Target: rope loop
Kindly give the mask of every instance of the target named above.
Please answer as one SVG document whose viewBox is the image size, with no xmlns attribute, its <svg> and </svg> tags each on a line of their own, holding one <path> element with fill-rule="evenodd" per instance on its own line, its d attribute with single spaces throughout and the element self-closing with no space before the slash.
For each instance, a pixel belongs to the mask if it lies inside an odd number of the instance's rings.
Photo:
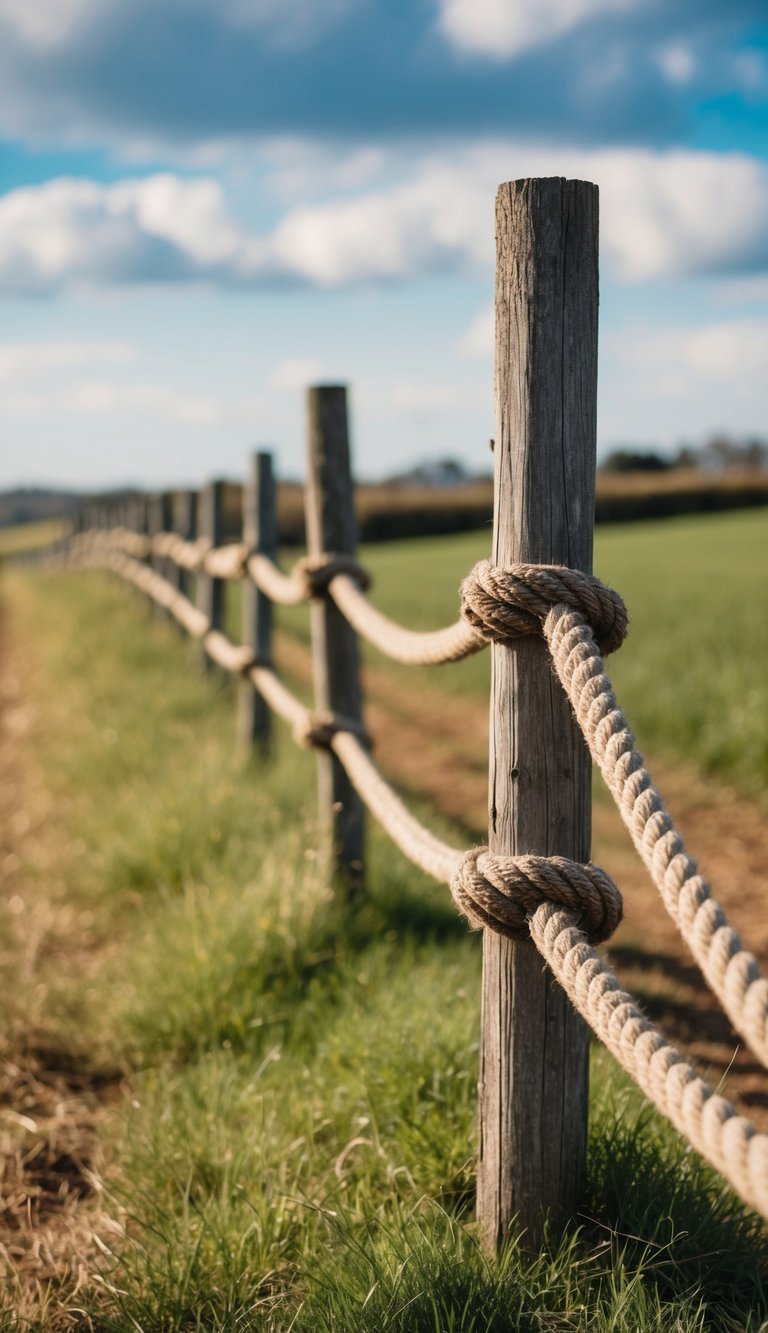
<svg viewBox="0 0 768 1333">
<path fill-rule="evenodd" d="M 604 941 L 614 932 L 621 920 L 623 909 L 621 894 L 607 873 L 592 863 L 581 864 L 559 856 L 546 857 L 530 856 L 509 857 L 492 854 L 487 847 L 480 846 L 465 853 L 453 875 L 451 893 L 459 910 L 474 928 L 488 927 L 513 939 L 528 938 L 528 919 L 543 902 L 554 903 L 580 916 L 579 925 L 592 945 Z"/>
<path fill-rule="evenodd" d="M 295 724 L 292 730 L 294 741 L 303 748 L 316 748 L 329 750 L 336 735 L 340 733 L 348 733 L 354 735 L 367 750 L 372 749 L 372 739 L 360 721 L 332 712 L 317 712 L 308 710 L 305 716 Z"/>
<path fill-rule="evenodd" d="M 315 599 L 325 595 L 331 582 L 337 575 L 344 575 L 354 580 L 362 591 L 367 591 L 371 585 L 370 575 L 353 556 L 324 553 L 314 556 L 307 556 L 296 562 L 295 570 L 304 581 L 307 599 Z"/>
<path fill-rule="evenodd" d="M 564 604 L 580 612 L 590 625 L 603 654 L 615 651 L 626 637 L 628 620 L 626 608 L 620 595 L 591 575 L 559 565 L 516 564 L 506 567 L 495 566 L 487 559 L 475 565 L 461 584 L 461 615 L 486 639 L 499 643 L 509 643 L 521 635 L 541 633 L 544 620 L 553 605 Z"/>
</svg>

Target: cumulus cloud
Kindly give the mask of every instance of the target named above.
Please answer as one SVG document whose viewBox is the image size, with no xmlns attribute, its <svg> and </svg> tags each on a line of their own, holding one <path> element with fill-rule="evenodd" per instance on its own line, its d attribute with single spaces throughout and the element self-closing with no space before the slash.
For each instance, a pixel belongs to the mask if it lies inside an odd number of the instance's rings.
<svg viewBox="0 0 768 1333">
<path fill-rule="evenodd" d="M 536 4 L 528 0 L 440 0 L 439 24 L 446 36 L 458 47 L 500 60 L 519 55 L 527 49 L 554 40 L 588 20 L 630 11 L 638 6 L 638 0 L 536 0 Z"/>
<path fill-rule="evenodd" d="M 699 441 L 720 428 L 738 437 L 765 433 L 764 367 L 768 361 L 768 323 L 765 319 L 720 321 L 699 327 L 688 326 L 633 328 L 614 331 L 602 350 L 599 432 L 604 444 L 651 440 L 667 448 L 684 441 Z"/>
<path fill-rule="evenodd" d="M 486 268 L 493 260 L 493 197 L 500 177 L 559 174 L 595 179 L 601 186 L 601 239 L 603 258 L 617 278 L 628 282 L 693 273 L 735 273 L 768 269 L 768 166 L 754 158 L 679 150 L 658 154 L 646 150 L 560 151 L 492 142 L 451 155 L 433 154 L 418 161 L 404 180 L 312 206 L 289 208 L 269 232 L 258 233 L 233 218 L 219 182 L 209 178 L 183 179 L 168 173 L 106 185 L 90 181 L 63 179 L 11 192 L 0 199 L 0 288 L 13 293 L 53 293 L 71 286 L 200 281 L 242 285 L 288 282 L 325 288 L 403 280 L 424 274 Z"/>
<path fill-rule="evenodd" d="M 219 184 L 211 179 L 184 180 L 169 173 L 105 186 L 93 181 L 62 178 L 37 186 L 15 190 L 0 198 L 0 283 L 7 292 L 48 294 L 69 286 L 174 281 L 217 276 L 224 279 L 236 272 L 247 246 L 228 214 Z"/>
<path fill-rule="evenodd" d="M 564 127 L 575 142 L 679 142 L 689 111 L 687 89 L 680 88 L 689 67 L 673 47 L 683 39 L 697 55 L 691 78 L 703 97 L 727 91 L 746 98 L 759 69 L 733 63 L 745 46 L 744 33 L 758 9 L 757 0 L 731 0 L 727 7 L 681 0 L 671 7 L 630 0 L 350 0 L 53 0 L 0 0 L 0 114 L 6 132 L 40 135 L 47 143 L 107 143 L 114 149 L 163 144 L 167 153 L 181 144 L 281 135 L 364 141 L 416 140 L 425 133 L 504 133 L 509 125 L 547 139 Z"/>
<path fill-rule="evenodd" d="M 756 376 L 762 378 L 768 359 L 768 322 L 760 319 L 711 323 L 695 328 L 656 330 L 651 338 L 644 330 L 623 338 L 620 356 L 655 383 L 657 393 L 691 400 L 692 390 L 725 385 L 735 394 L 755 386 Z"/>
</svg>

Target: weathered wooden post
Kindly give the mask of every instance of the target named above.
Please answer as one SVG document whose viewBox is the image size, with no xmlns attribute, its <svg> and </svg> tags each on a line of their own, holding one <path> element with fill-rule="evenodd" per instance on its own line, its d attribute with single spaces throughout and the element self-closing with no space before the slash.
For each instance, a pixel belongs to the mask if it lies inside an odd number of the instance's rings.
<svg viewBox="0 0 768 1333">
<path fill-rule="evenodd" d="M 149 502 L 149 536 L 154 538 L 161 533 L 168 532 L 171 526 L 171 498 L 169 492 L 163 492 L 151 496 Z M 155 572 L 167 578 L 167 559 L 154 551 L 150 557 L 150 563 Z M 170 613 L 153 600 L 153 614 L 158 618 L 169 618 Z"/>
<path fill-rule="evenodd" d="M 189 489 L 175 492 L 173 507 L 173 529 L 184 541 L 193 542 L 197 535 L 197 494 Z M 171 577 L 177 589 L 189 599 L 191 595 L 192 574 L 181 565 L 173 562 Z M 182 634 L 187 633 L 181 625 L 179 627 Z"/>
<path fill-rule="evenodd" d="M 355 556 L 357 534 L 350 460 L 346 386 L 321 386 L 308 389 L 308 467 L 305 503 L 308 554 L 315 557 L 324 554 Z M 362 712 L 357 635 L 327 593 L 312 600 L 311 625 L 315 707 L 320 712 L 330 711 L 360 721 Z M 364 820 L 362 803 L 337 758 L 330 752 L 319 750 L 317 754 L 320 819 L 330 834 L 332 870 L 354 895 L 363 885 Z"/>
<path fill-rule="evenodd" d="M 208 539 L 212 547 L 221 546 L 223 536 L 223 500 L 225 483 L 221 480 L 215 480 L 206 484 L 199 493 L 198 510 L 198 530 L 200 537 Z M 210 629 L 224 630 L 225 581 L 201 571 L 197 577 L 197 605 L 208 617 Z M 203 665 L 206 670 L 213 671 L 214 665 L 203 647 Z"/>
<path fill-rule="evenodd" d="M 591 573 L 594 512 L 598 286 L 598 190 L 592 183 L 552 178 L 519 180 L 500 186 L 496 204 L 497 267 L 495 307 L 496 343 L 495 388 L 496 393 L 494 563 L 559 563 Z M 487 1249 L 499 1248 L 513 1222 L 533 1247 L 541 1240 L 546 1213 L 557 1223 L 573 1210 L 583 1178 L 586 1151 L 588 1046 L 587 1031 L 530 941 L 512 942 L 486 929 L 483 952 L 478 1219 Z M 500 854 L 562 855 L 578 861 L 589 860 L 591 812 L 590 764 L 587 750 L 540 638 L 533 636 L 492 649 L 489 803 L 489 845 Z"/>
<path fill-rule="evenodd" d="M 248 476 L 243 489 L 243 515 L 242 532 L 243 540 L 250 549 L 275 559 L 277 551 L 277 518 L 271 453 L 258 451 L 251 457 Z M 254 656 L 263 662 L 270 662 L 272 655 L 272 602 L 247 577 L 242 584 L 242 642 L 253 650 Z M 266 702 L 250 680 L 243 679 L 240 690 L 239 737 L 242 748 L 247 751 L 255 745 L 265 752 L 269 747 L 271 732 L 271 714 Z"/>
</svg>

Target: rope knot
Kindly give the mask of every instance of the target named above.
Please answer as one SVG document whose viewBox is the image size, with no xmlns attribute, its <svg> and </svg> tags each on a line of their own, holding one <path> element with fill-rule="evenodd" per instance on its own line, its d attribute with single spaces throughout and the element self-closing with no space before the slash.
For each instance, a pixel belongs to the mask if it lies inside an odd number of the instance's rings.
<svg viewBox="0 0 768 1333">
<path fill-rule="evenodd" d="M 528 938 L 528 919 L 542 902 L 553 902 L 579 916 L 579 924 L 591 944 L 599 943 L 611 935 L 623 917 L 621 893 L 606 872 L 591 863 L 581 864 L 559 856 L 546 857 L 532 856 L 509 857 L 492 854 L 486 846 L 469 850 L 462 858 L 451 882 L 451 893 L 458 908 L 474 928 L 488 926 L 498 933 L 517 939 Z"/>
<path fill-rule="evenodd" d="M 334 737 L 339 733 L 349 733 L 355 736 L 367 750 L 372 748 L 372 740 L 361 721 L 331 712 L 321 712 L 307 711 L 306 715 L 293 726 L 293 737 L 296 743 L 304 748 L 330 749 Z"/>
<path fill-rule="evenodd" d="M 296 570 L 303 579 L 306 589 L 306 594 L 309 599 L 316 599 L 326 593 L 333 578 L 341 574 L 353 579 L 364 592 L 371 587 L 371 577 L 353 556 L 324 553 L 319 555 L 304 557 L 297 562 Z"/>
<path fill-rule="evenodd" d="M 590 624 L 603 655 L 615 651 L 626 637 L 628 619 L 625 605 L 619 594 L 606 586 L 597 578 L 566 566 L 517 564 L 506 567 L 495 566 L 487 559 L 475 565 L 461 584 L 461 615 L 486 639 L 499 643 L 509 643 L 521 635 L 540 633 L 544 620 L 553 606 L 564 604 L 580 612 Z"/>
</svg>

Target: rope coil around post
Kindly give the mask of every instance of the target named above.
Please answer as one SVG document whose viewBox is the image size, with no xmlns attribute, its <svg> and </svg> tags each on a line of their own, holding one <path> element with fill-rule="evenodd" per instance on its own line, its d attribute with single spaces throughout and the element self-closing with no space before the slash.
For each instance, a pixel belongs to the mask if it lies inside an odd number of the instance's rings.
<svg viewBox="0 0 768 1333">
<path fill-rule="evenodd" d="M 545 901 L 567 908 L 574 914 L 590 943 L 595 944 L 607 940 L 620 923 L 623 913 L 622 898 L 617 886 L 606 872 L 592 863 L 580 864 L 563 857 L 501 856 L 491 853 L 487 847 L 479 847 L 465 854 L 451 882 L 451 893 L 458 908 L 475 928 L 486 926 L 511 938 L 522 939 L 530 937 L 529 922 L 532 913 Z"/>
<path fill-rule="evenodd" d="M 462 616 L 484 639 L 505 644 L 525 635 L 542 633 L 544 619 L 554 605 L 562 604 L 580 611 L 591 626 L 604 655 L 619 649 L 626 636 L 629 621 L 622 597 L 594 576 L 564 566 L 518 564 L 506 567 L 495 567 L 490 560 L 484 560 L 476 564 L 462 582 L 460 592 Z"/>
<path fill-rule="evenodd" d="M 744 946 L 687 850 L 644 763 L 604 668 L 603 654 L 615 650 L 626 636 L 627 616 L 621 597 L 592 576 L 557 566 L 515 566 L 500 569 L 485 561 L 478 563 L 461 584 L 462 614 L 488 640 L 507 643 L 522 633 L 543 632 L 556 671 L 574 711 L 575 717 L 634 843 L 668 911 L 708 983 L 732 1023 L 764 1065 L 768 1066 L 768 981 L 761 974 L 756 958 Z"/>
</svg>

